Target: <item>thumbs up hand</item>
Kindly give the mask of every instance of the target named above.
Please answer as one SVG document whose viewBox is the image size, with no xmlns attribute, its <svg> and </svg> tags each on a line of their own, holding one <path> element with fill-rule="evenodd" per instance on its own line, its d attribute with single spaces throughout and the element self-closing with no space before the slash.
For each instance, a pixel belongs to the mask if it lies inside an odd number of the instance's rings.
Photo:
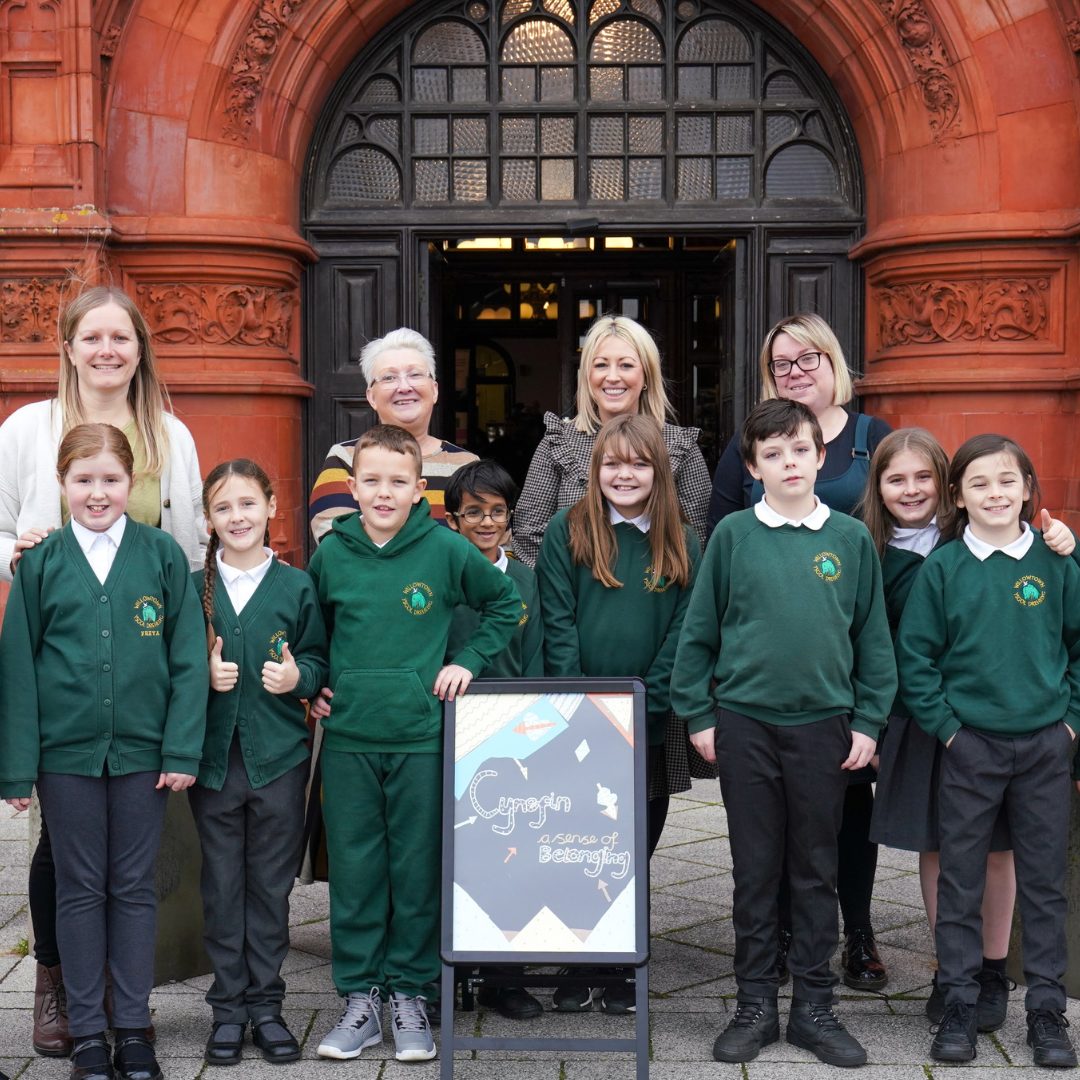
<svg viewBox="0 0 1080 1080">
<path fill-rule="evenodd" d="M 1039 525 L 1043 535 L 1043 540 L 1054 553 L 1060 556 L 1067 557 L 1071 555 L 1076 545 L 1076 539 L 1071 530 L 1061 521 L 1053 518 L 1047 509 L 1043 508 L 1040 513 Z"/>
<path fill-rule="evenodd" d="M 238 680 L 238 665 L 234 662 L 227 662 L 222 660 L 223 639 L 218 635 L 209 656 L 210 682 L 211 688 L 219 692 L 229 692 L 235 687 Z"/>
<path fill-rule="evenodd" d="M 281 662 L 268 661 L 264 663 L 262 671 L 262 681 L 265 691 L 274 694 L 281 694 L 291 692 L 299 682 L 300 672 L 292 655 L 288 643 L 284 642 L 282 646 L 281 654 L 282 658 Z"/>
</svg>

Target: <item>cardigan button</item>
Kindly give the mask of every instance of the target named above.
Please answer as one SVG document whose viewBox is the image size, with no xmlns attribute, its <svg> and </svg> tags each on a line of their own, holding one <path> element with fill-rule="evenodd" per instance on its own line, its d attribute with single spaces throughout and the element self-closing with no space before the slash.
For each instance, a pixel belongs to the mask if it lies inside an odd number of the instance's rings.
<svg viewBox="0 0 1080 1080">
<path fill-rule="evenodd" d="M 167 509 L 171 508 L 171 500 L 167 498 L 161 503 L 163 508 Z"/>
<path fill-rule="evenodd" d="M 100 598 L 100 602 L 103 603 L 107 603 L 109 599 L 110 598 L 106 595 L 102 595 Z"/>
<path fill-rule="evenodd" d="M 103 672 L 111 672 L 111 664 L 105 663 L 102 667 Z"/>
<path fill-rule="evenodd" d="M 107 707 L 111 706 L 112 702 L 111 699 L 107 698 L 103 700 L 103 705 Z"/>
<path fill-rule="evenodd" d="M 101 636 L 104 638 L 108 638 L 110 635 L 110 631 L 107 629 L 103 629 L 101 632 Z"/>
<path fill-rule="evenodd" d="M 241 634 L 241 630 L 239 627 L 235 627 L 233 633 L 234 631 L 234 635 L 238 635 L 237 636 Z"/>
</svg>

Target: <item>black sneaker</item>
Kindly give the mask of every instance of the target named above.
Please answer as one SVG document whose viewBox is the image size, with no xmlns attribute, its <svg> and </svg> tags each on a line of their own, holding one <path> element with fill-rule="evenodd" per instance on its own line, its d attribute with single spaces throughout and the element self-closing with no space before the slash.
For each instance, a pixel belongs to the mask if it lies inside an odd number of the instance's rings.
<svg viewBox="0 0 1080 1080">
<path fill-rule="evenodd" d="M 1077 1056 L 1066 1030 L 1070 1023 L 1061 1011 L 1054 1009 L 1038 1009 L 1027 1011 L 1027 1043 L 1032 1047 L 1034 1064 L 1038 1066 L 1066 1068 L 1077 1067 Z"/>
<path fill-rule="evenodd" d="M 762 1048 L 779 1040 L 779 1020 L 776 1000 L 772 998 L 748 998 L 738 1000 L 735 1015 L 715 1041 L 712 1054 L 716 1061 L 733 1063 L 748 1062 L 756 1058 Z"/>
<path fill-rule="evenodd" d="M 790 974 L 787 964 L 788 953 L 793 936 L 789 930 L 781 929 L 778 934 L 776 958 L 776 969 L 779 986 L 786 984 L 790 978 Z"/>
<path fill-rule="evenodd" d="M 881 990 L 888 981 L 887 973 L 878 953 L 872 930 L 857 930 L 845 935 L 845 945 L 842 955 L 843 982 L 853 989 L 872 991 Z"/>
<path fill-rule="evenodd" d="M 939 1024 L 943 1018 L 945 1007 L 945 996 L 938 983 L 937 973 L 933 976 L 931 992 L 925 1004 L 925 1012 L 928 1019 L 934 1024 Z"/>
<path fill-rule="evenodd" d="M 600 1001 L 601 1010 L 606 1013 L 613 1014 L 623 1014 L 636 1013 L 636 984 L 632 972 L 626 971 L 626 977 L 614 984 L 609 984 L 603 988 Z"/>
<path fill-rule="evenodd" d="M 492 1008 L 502 1016 L 514 1020 L 532 1019 L 542 1014 L 543 1008 L 540 1002 L 522 986 L 508 986 L 500 987 L 482 986 L 477 993 L 477 1000 L 483 1007 Z"/>
<path fill-rule="evenodd" d="M 833 1012 L 831 1003 L 820 1003 L 793 999 L 791 1005 L 786 1033 L 786 1039 L 788 1043 L 808 1050 L 824 1063 L 841 1067 L 856 1067 L 866 1063 L 867 1057 L 865 1049 L 847 1030 Z"/>
<path fill-rule="evenodd" d="M 976 1009 L 977 1030 L 981 1033 L 989 1033 L 997 1030 L 1003 1026 L 1005 1022 L 1010 991 L 1016 988 L 1016 983 L 1003 972 L 987 968 L 983 968 L 975 975 L 980 986 Z"/>
<path fill-rule="evenodd" d="M 596 989 L 589 985 L 591 975 L 595 974 L 589 969 L 583 967 L 559 969 L 558 975 L 578 975 L 580 981 L 570 985 L 561 986 L 555 989 L 553 996 L 553 1010 L 559 1012 L 584 1012 L 592 1010 Z"/>
<path fill-rule="evenodd" d="M 960 1003 L 947 1004 L 942 1018 L 936 1029 L 930 1052 L 933 1058 L 940 1061 L 960 1062 L 973 1060 L 976 1055 L 976 1039 L 977 1035 L 975 1006 Z"/>
</svg>

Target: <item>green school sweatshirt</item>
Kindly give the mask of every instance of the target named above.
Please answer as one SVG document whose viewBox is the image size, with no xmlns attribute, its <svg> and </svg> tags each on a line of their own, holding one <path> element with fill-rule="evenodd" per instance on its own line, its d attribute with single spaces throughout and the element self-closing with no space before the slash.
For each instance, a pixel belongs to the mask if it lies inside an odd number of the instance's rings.
<svg viewBox="0 0 1080 1080">
<path fill-rule="evenodd" d="M 442 752 L 442 702 L 432 693 L 435 680 L 444 662 L 453 609 L 462 603 L 481 611 L 482 619 L 467 645 L 451 660 L 477 675 L 506 647 L 520 619 L 521 602 L 512 580 L 493 566 L 471 543 L 432 520 L 427 502 L 422 500 L 411 512 L 401 530 L 381 549 L 364 533 L 358 512 L 339 516 L 313 556 L 309 568 L 330 637 L 330 685 L 334 695 L 331 715 L 323 721 L 326 749 L 353 753 Z"/>
<path fill-rule="evenodd" d="M 885 724 L 896 689 L 896 667 L 883 596 L 880 561 L 864 524 L 844 514 L 832 511 L 820 530 L 784 525 L 774 528 L 760 522 L 752 508 L 729 515 L 716 528 L 706 550 L 686 616 L 672 679 L 672 699 L 676 713 L 686 720 L 691 733 L 713 727 L 716 705 L 770 724 L 795 726 L 842 713 L 851 713 L 851 728 L 877 740 Z"/>
<path fill-rule="evenodd" d="M 1075 560 L 1051 553 L 1036 531 L 1031 548 L 1019 561 L 998 550 L 981 562 L 962 540 L 949 542 L 929 555 L 911 590 L 901 622 L 897 648 L 903 698 L 912 716 L 927 732 L 946 743 L 963 725 L 1005 736 L 1023 735 L 1063 720 L 1080 732 L 1080 567 Z"/>
<path fill-rule="evenodd" d="M 618 547 L 614 573 L 622 588 L 608 588 L 593 578 L 591 568 L 573 563 L 569 548 L 568 510 L 556 512 L 544 535 L 536 566 L 544 621 L 545 672 L 551 677 L 642 677 L 647 689 L 648 737 L 651 746 L 664 742 L 667 713 L 671 706 L 670 681 L 677 643 L 693 584 L 683 587 L 655 583 L 651 571 L 652 556 L 648 535 L 626 521 L 613 526 Z M 693 529 L 683 527 L 693 572 L 697 569 L 701 550 Z"/>
<path fill-rule="evenodd" d="M 205 726 L 208 674 L 203 620 L 186 556 L 170 534 L 129 520 L 105 584 L 99 582 L 68 524 L 22 555 L 7 606 L 0 642 L 0 797 L 28 797 L 40 771 L 99 778 L 107 767 L 112 776 L 146 771 L 197 774 Z"/>
<path fill-rule="evenodd" d="M 207 725 L 197 783 L 207 788 L 220 791 L 225 779 L 233 734 L 238 731 L 246 772 L 253 789 L 263 787 L 309 757 L 306 711 L 300 699 L 311 698 L 326 682 L 328 670 L 326 633 L 319 604 L 309 574 L 274 560 L 239 616 L 235 613 L 226 588 L 219 578 L 215 579 L 213 629 L 222 639 L 222 660 L 238 664 L 238 684 L 228 692 L 209 691 Z M 261 672 L 266 661 L 281 661 L 281 648 L 287 641 L 301 677 L 291 694 L 271 694 L 262 687 Z M 204 570 L 193 574 L 195 592 L 202 597 Z"/>
<path fill-rule="evenodd" d="M 508 645 L 480 674 L 485 678 L 535 678 L 544 676 L 543 655 L 543 626 L 536 577 L 531 568 L 515 558 L 508 558 L 506 572 L 517 588 L 521 603 L 518 625 Z M 448 659 L 460 653 L 468 644 L 480 621 L 478 613 L 468 606 L 459 606 L 454 612 L 447 649 Z"/>
</svg>

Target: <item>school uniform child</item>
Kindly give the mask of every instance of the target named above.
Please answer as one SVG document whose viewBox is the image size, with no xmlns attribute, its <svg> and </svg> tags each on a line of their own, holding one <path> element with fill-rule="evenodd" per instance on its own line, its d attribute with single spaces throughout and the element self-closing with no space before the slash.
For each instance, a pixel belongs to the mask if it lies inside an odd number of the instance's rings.
<svg viewBox="0 0 1080 1080">
<path fill-rule="evenodd" d="M 871 533 L 882 560 L 884 588 L 890 628 L 895 636 L 911 587 L 927 556 L 943 542 L 940 526 L 952 512 L 948 492 L 948 458 L 936 439 L 926 430 L 911 428 L 890 433 L 879 445 L 871 462 L 867 488 L 856 512 Z M 935 928 L 939 869 L 939 813 L 937 793 L 943 747 L 911 718 L 899 693 L 892 709 L 886 735 L 879 747 L 880 760 L 871 838 L 876 843 L 919 853 L 920 882 L 931 931 Z M 1012 982 L 1005 973 L 1016 890 L 1011 843 L 1004 813 L 999 813 L 991 843 L 982 911 L 983 954 L 976 1011 L 978 1030 L 992 1032 L 1004 1024 Z M 1043 510 L 1046 543 L 1061 555 L 1070 555 L 1076 544 L 1070 530 Z M 934 1023 L 941 1022 L 945 999 L 935 974 L 925 1013 Z"/>
<path fill-rule="evenodd" d="M 332 958 L 335 987 L 348 1001 L 339 1021 L 318 1046 L 318 1055 L 345 1060 L 382 1041 L 380 995 L 389 994 L 396 1059 L 406 1061 L 431 1059 L 436 1051 L 425 1011 L 427 987 L 437 979 L 442 767 L 442 698 L 453 698 L 505 648 L 520 619 L 521 603 L 512 581 L 463 538 L 435 523 L 423 498 L 422 459 L 416 440 L 401 428 L 379 425 L 364 434 L 357 444 L 349 486 L 362 512 L 336 518 L 309 565 L 330 635 L 330 712 L 323 714 L 323 808 L 329 859 Z M 451 617 L 460 603 L 479 609 L 483 615 L 467 646 L 444 666 Z"/>
<path fill-rule="evenodd" d="M 202 625 L 186 554 L 168 533 L 133 522 L 124 515 L 134 470 L 131 448 L 121 430 L 103 423 L 72 427 L 60 443 L 57 469 L 71 521 L 22 555 L 0 634 L 0 795 L 22 810 L 36 786 L 51 837 L 56 868 L 59 945 L 63 959 L 71 1037 L 73 1080 L 110 1080 L 114 1068 L 124 1080 L 156 1080 L 162 1075 L 147 1035 L 154 960 L 156 903 L 154 873 L 168 790 L 181 791 L 195 780 L 205 724 L 207 673 Z M 111 971 L 115 1056 L 111 1063 L 104 1001 L 106 961 Z"/>
<path fill-rule="evenodd" d="M 752 508 L 725 517 L 711 537 L 685 619 L 672 679 L 672 700 L 677 713 L 685 718 L 698 752 L 718 762 L 733 859 L 737 1013 L 713 1045 L 715 1059 L 742 1063 L 779 1038 L 776 955 L 778 882 L 785 857 L 791 883 L 793 938 L 788 959 L 794 992 L 785 1038 L 832 1065 L 855 1066 L 866 1062 L 866 1052 L 831 1011 L 836 978 L 829 965 L 838 940 L 836 885 L 838 833 L 849 772 L 862 768 L 871 759 L 896 689 L 895 665 L 882 592 L 880 565 L 865 527 L 852 517 L 832 512 L 814 495 L 814 482 L 825 453 L 821 430 L 812 412 L 800 403 L 776 398 L 759 404 L 748 416 L 741 433 L 743 459 L 764 487 L 764 498 Z"/>
<path fill-rule="evenodd" d="M 240 1062 L 246 1025 L 250 1020 L 253 1040 L 267 1062 L 278 1064 L 299 1059 L 300 1047 L 280 1016 L 285 987 L 280 971 L 289 947 L 289 897 L 301 856 L 309 749 L 304 699 L 315 696 L 327 676 L 325 627 L 311 580 L 307 573 L 280 563 L 269 548 L 268 520 L 276 513 L 276 500 L 265 472 L 254 461 L 238 459 L 215 466 L 203 485 L 204 512 L 211 531 L 205 568 L 194 575 L 210 637 L 210 691 L 205 739 L 196 784 L 188 792 L 201 843 L 205 941 L 215 976 L 206 998 L 213 1011 L 213 1025 L 204 1056 L 209 1065 L 228 1065 Z"/>
<path fill-rule="evenodd" d="M 545 669 L 553 677 L 641 676 L 647 688 L 649 801 L 648 806 L 650 857 L 662 832 L 668 806 L 666 781 L 665 742 L 670 701 L 670 678 L 678 639 L 700 553 L 696 536 L 682 519 L 660 427 L 649 417 L 628 413 L 603 424 L 593 445 L 586 491 L 576 506 L 557 512 L 546 530 L 537 563 L 545 632 Z M 592 1009 L 594 989 L 584 985 L 557 989 L 552 1003 L 557 1011 L 575 1012 Z M 629 1012 L 634 1010 L 634 988 L 628 981 L 605 988 L 600 1004 L 605 1012 Z"/>
<path fill-rule="evenodd" d="M 928 557 L 911 590 L 900 625 L 897 652 L 904 702 L 920 726 L 943 744 L 939 791 L 940 871 L 935 935 L 945 1010 L 931 1046 L 931 1056 L 942 1061 L 966 1061 L 975 1058 L 982 951 L 980 908 L 995 822 L 1004 806 L 1013 846 L 1022 925 L 1029 1041 L 1036 1065 L 1071 1067 L 1078 1063 L 1066 1030 L 1064 976 L 1066 959 L 1064 890 L 1073 738 L 1080 727 L 1080 565 L 1054 555 L 1030 525 L 1039 488 L 1029 458 L 1015 442 L 999 435 L 982 435 L 964 442 L 953 458 L 948 478 L 955 509 L 945 534 L 954 540 Z"/>
</svg>

